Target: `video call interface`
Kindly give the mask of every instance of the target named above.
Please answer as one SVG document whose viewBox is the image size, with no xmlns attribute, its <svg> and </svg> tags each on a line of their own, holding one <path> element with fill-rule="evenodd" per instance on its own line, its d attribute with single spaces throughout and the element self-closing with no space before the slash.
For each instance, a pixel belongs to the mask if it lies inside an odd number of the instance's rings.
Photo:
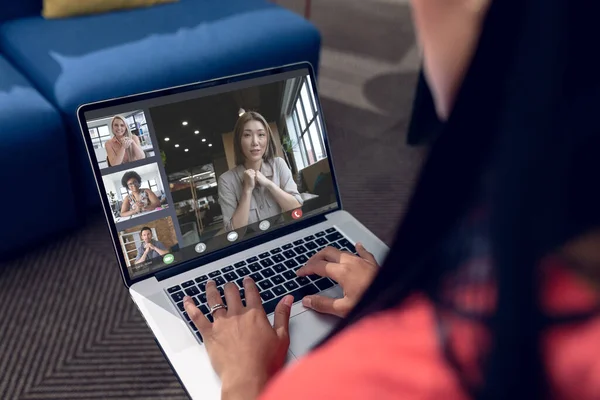
<svg viewBox="0 0 600 400">
<path fill-rule="evenodd" d="M 310 76 L 299 71 L 299 76 L 248 87 L 248 82 L 240 82 L 247 87 L 208 95 L 201 90 L 181 101 L 157 102 L 125 112 L 87 119 L 87 125 L 120 244 L 131 280 L 213 252 L 311 216 L 333 209 L 338 206 L 324 140 L 323 127 Z"/>
</svg>

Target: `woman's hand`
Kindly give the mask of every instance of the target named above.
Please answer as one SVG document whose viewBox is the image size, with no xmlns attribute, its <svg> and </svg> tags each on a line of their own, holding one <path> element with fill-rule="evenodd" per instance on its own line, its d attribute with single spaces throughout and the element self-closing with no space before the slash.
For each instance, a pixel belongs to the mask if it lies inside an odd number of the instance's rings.
<svg viewBox="0 0 600 400">
<path fill-rule="evenodd" d="M 256 171 L 256 182 L 261 186 L 268 188 L 270 184 L 274 183 L 263 175 L 260 171 Z"/>
<path fill-rule="evenodd" d="M 249 170 L 244 171 L 244 179 L 243 177 L 244 190 L 250 194 L 253 190 L 255 186 L 256 182 L 256 171 L 251 169 L 247 169 Z"/>
<path fill-rule="evenodd" d="M 132 145 L 133 141 L 133 140 L 129 138 L 125 138 L 123 141 L 123 146 L 124 148 L 128 148 Z"/>
<path fill-rule="evenodd" d="M 345 317 L 357 303 L 375 276 L 379 267 L 373 255 L 366 250 L 361 244 L 357 242 L 356 247 L 359 257 L 347 252 L 343 252 L 333 247 L 327 247 L 315 255 L 301 268 L 297 270 L 297 275 L 304 276 L 314 274 L 330 278 L 339 283 L 344 292 L 344 298 L 336 299 L 318 295 L 306 296 L 302 302 L 304 306 L 319 312 Z"/>
<path fill-rule="evenodd" d="M 293 296 L 285 296 L 275 308 L 274 325 L 270 324 L 264 311 L 258 289 L 251 278 L 247 277 L 243 279 L 247 306 L 243 306 L 237 286 L 233 283 L 227 283 L 224 288 L 227 309 L 216 310 L 213 314 L 214 322 L 210 323 L 189 297 L 184 298 L 185 309 L 201 334 L 213 367 L 222 381 L 223 400 L 228 397 L 253 399 L 257 397 L 270 377 L 284 365 L 289 345 L 289 325 L 290 309 L 293 302 Z M 213 281 L 209 281 L 206 286 L 208 308 L 224 303 Z"/>
</svg>

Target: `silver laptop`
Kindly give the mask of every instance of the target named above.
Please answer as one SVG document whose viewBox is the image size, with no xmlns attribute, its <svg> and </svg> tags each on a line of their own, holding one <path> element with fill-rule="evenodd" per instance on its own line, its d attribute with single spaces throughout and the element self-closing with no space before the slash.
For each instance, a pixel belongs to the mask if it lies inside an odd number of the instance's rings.
<svg viewBox="0 0 600 400">
<path fill-rule="evenodd" d="M 113 241 L 123 280 L 163 352 L 192 399 L 220 399 L 220 381 L 213 371 L 200 335 L 184 311 L 182 300 L 187 293 L 210 320 L 204 289 L 207 280 L 214 279 L 219 287 L 234 281 L 241 287 L 243 277 L 250 276 L 257 282 L 266 312 L 272 322 L 275 305 L 284 295 L 293 294 L 295 301 L 291 312 L 289 362 L 294 362 L 326 335 L 336 323 L 336 318 L 319 314 L 302 306 L 301 298 L 312 293 L 339 298 L 343 294 L 336 282 L 317 276 L 298 278 L 295 271 L 321 249 L 329 245 L 355 253 L 354 243 L 361 242 L 382 262 L 388 250 L 385 244 L 347 212 L 343 210 L 313 71 L 311 64 L 301 63 L 84 105 L 79 108 L 78 117 Z M 241 200 L 236 185 L 243 185 L 244 161 L 245 149 L 235 127 L 238 119 L 251 112 L 258 113 L 269 126 L 262 129 L 264 137 L 272 138 L 271 158 L 262 163 L 261 172 L 280 186 L 290 200 L 282 206 L 265 187 L 255 186 L 249 202 Z M 245 204 L 248 208 L 248 222 L 241 229 L 234 226 L 232 213 Z"/>
</svg>

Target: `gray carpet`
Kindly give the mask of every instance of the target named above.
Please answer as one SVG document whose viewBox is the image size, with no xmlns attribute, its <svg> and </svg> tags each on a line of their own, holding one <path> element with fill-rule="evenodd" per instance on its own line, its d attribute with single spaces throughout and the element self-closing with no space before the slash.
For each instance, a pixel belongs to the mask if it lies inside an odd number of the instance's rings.
<svg viewBox="0 0 600 400">
<path fill-rule="evenodd" d="M 92 215 L 88 224 L 80 230 L 32 252 L 19 259 L 0 265 L 0 302 L 2 309 L 0 330 L 0 399 L 87 399 L 95 398 L 162 399 L 185 399 L 186 395 L 156 345 L 150 332 L 129 298 L 120 278 L 105 222 L 99 215 Z M 417 59 L 407 6 L 403 0 L 313 0 L 312 18 L 323 33 L 323 53 L 319 85 L 344 206 L 377 235 L 390 244 L 395 226 L 403 211 L 422 158 L 421 150 L 406 147 L 404 143 L 416 73 Z M 301 0 L 279 1 L 292 9 L 301 10 Z"/>
</svg>

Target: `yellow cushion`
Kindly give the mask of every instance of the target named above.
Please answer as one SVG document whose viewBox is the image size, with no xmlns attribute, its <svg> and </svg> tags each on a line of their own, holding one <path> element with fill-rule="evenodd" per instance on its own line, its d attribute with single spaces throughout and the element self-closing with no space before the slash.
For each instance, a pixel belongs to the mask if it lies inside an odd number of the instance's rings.
<svg viewBox="0 0 600 400">
<path fill-rule="evenodd" d="M 157 4 L 175 2 L 180 0 L 44 0 L 43 5 L 43 10 L 42 15 L 46 18 L 61 18 L 89 14 L 94 14 L 123 9 L 135 8 L 139 7 L 150 6 Z"/>
</svg>

